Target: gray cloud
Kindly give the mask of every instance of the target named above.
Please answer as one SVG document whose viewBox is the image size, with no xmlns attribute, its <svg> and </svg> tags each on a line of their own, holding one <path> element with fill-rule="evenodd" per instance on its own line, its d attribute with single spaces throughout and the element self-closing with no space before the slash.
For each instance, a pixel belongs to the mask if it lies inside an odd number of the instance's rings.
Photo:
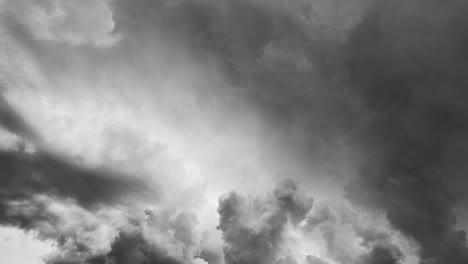
<svg viewBox="0 0 468 264">
<path fill-rule="evenodd" d="M 153 247 L 143 238 L 141 233 L 137 231 L 138 232 L 121 233 L 117 238 L 112 245 L 112 248 L 107 257 L 110 259 L 110 263 L 121 264 L 132 263 L 141 264 L 145 263 L 152 264 L 176 264 L 181 262 L 174 259 L 168 256 L 162 252 L 158 252 L 158 249 Z"/>
<path fill-rule="evenodd" d="M 373 247 L 371 252 L 367 255 L 363 257 L 363 259 L 361 263 L 366 264 L 396 264 L 401 263 L 400 260 L 402 258 L 402 254 L 401 252 L 397 247 L 377 245 L 377 246 Z"/>
<path fill-rule="evenodd" d="M 99 204 L 109 204 L 118 203 L 119 200 L 130 194 L 137 195 L 150 194 L 150 190 L 145 187 L 144 183 L 135 178 L 131 179 L 116 172 L 113 172 L 107 169 L 91 169 L 83 168 L 61 158 L 54 154 L 45 152 L 37 152 L 32 154 L 8 151 L 0 153 L 0 165 L 5 175 L 1 180 L 1 194 L 3 202 L 14 199 L 28 198 L 36 194 L 44 194 L 75 199 L 84 206 L 89 207 Z"/>
<path fill-rule="evenodd" d="M 282 226 L 286 221 L 285 216 L 280 215 L 277 219 L 273 217 L 265 221 L 278 221 L 271 223 L 264 223 L 265 227 L 261 228 L 259 231 L 243 226 L 240 217 L 241 212 L 244 201 L 242 197 L 235 193 L 231 193 L 220 202 L 219 214 L 221 215 L 219 228 L 223 233 L 225 244 L 223 248 L 225 262 L 230 264 L 239 263 L 270 263 L 274 261 L 276 248 L 278 247 L 278 242 Z"/>
<path fill-rule="evenodd" d="M 135 227 L 134 228 L 126 231 L 121 231 L 112 243 L 110 251 L 104 255 L 91 256 L 87 258 L 79 257 L 74 257 L 69 255 L 65 256 L 60 256 L 46 260 L 48 264 L 73 264 L 77 263 L 96 264 L 128 264 L 132 263 L 139 264 L 172 264 L 185 263 L 170 256 L 162 249 L 153 244 L 143 237 L 142 231 Z M 88 250 L 84 244 L 83 251 Z"/>
<path fill-rule="evenodd" d="M 0 126 L 14 134 L 16 134 L 25 139 L 38 143 L 41 142 L 39 138 L 33 130 L 21 116 L 7 101 L 0 93 Z"/>
<path fill-rule="evenodd" d="M 321 259 L 314 256 L 313 256 L 310 255 L 306 257 L 306 264 L 327 264 L 329 263 Z"/>
<path fill-rule="evenodd" d="M 463 160 L 466 156 L 466 129 L 467 120 L 465 103 L 466 93 L 463 87 L 467 80 L 464 73 L 466 52 L 462 47 L 467 37 L 462 28 L 466 25 L 466 19 L 461 15 L 468 7 L 463 1 L 449 1 L 442 3 L 419 1 L 408 3 L 401 1 L 386 2 L 381 1 L 353 31 L 346 47 L 347 61 L 351 89 L 361 96 L 367 112 L 360 138 L 368 158 L 362 168 L 359 178 L 349 189 L 349 197 L 357 203 L 376 206 L 386 210 L 388 219 L 394 226 L 421 243 L 422 263 L 465 263 L 468 259 L 465 232 L 455 230 L 456 219 L 453 210 L 463 190 L 468 184 L 463 175 L 467 170 Z"/>
<path fill-rule="evenodd" d="M 370 217 L 375 219 L 369 222 L 369 216 L 362 212 L 357 211 L 355 208 L 344 205 L 333 205 L 319 204 L 309 213 L 306 220 L 301 224 L 301 228 L 311 234 L 315 232 L 320 233 L 324 240 L 326 248 L 332 259 L 338 263 L 353 263 L 357 264 L 378 263 L 404 263 L 405 258 L 413 258 L 413 247 L 404 237 L 399 237 L 398 232 L 390 228 L 386 227 L 386 222 L 375 215 Z M 305 261 L 309 261 L 320 263 L 321 259 L 317 260 L 312 256 Z M 406 263 L 411 263 L 417 259 L 410 260 Z"/>
<path fill-rule="evenodd" d="M 221 76 L 222 83 L 193 85 L 193 92 L 210 116 L 222 108 L 220 123 L 229 123 L 232 114 L 244 105 L 260 116 L 262 165 L 269 168 L 275 179 L 287 175 L 302 182 L 314 182 L 319 189 L 326 180 L 341 188 L 347 181 L 321 176 L 323 171 L 347 180 L 357 174 L 346 191 L 348 197 L 354 204 L 385 213 L 392 226 L 419 243 L 423 263 L 467 263 L 466 232 L 457 230 L 454 209 L 461 207 L 468 183 L 465 176 L 467 118 L 465 100 L 467 43 L 465 14 L 468 7 L 462 0 L 434 1 L 281 1 L 252 0 L 224 1 L 200 0 L 160 1 L 138 0 L 132 1 L 114 0 L 110 9 L 107 1 L 64 5 L 67 15 L 64 20 L 34 23 L 37 16 L 50 15 L 49 1 L 9 3 L 6 27 L 15 40 L 32 53 L 41 69 L 52 80 L 70 70 L 94 80 L 105 65 L 115 69 L 124 64 L 152 87 L 144 97 L 158 98 L 159 78 L 188 62 Z M 233 192 L 221 198 L 218 210 L 220 217 L 219 226 L 224 238 L 224 258 L 227 263 L 293 263 L 303 261 L 280 253 L 284 242 L 283 231 L 291 225 L 305 232 L 320 232 L 326 241 L 327 250 L 334 259 L 343 263 L 392 264 L 403 262 L 406 257 L 401 246 L 391 241 L 389 233 L 362 227 L 327 207 L 311 213 L 312 199 L 302 193 L 291 180 L 278 185 L 267 198 L 251 199 Z M 2 151 L 0 155 L 0 168 L 7 176 L 0 178 L 0 222 L 34 229 L 40 223 L 56 223 L 61 220 L 57 215 L 44 213 L 45 205 L 32 200 L 39 195 L 74 199 L 81 208 L 91 211 L 125 204 L 126 198 L 147 191 L 144 182 L 108 168 L 89 168 L 40 147 L 38 136 L 2 97 L 0 101 L 0 124 L 7 130 L 38 145 L 38 151 L 30 153 L 23 149 Z M 172 256 L 147 240 L 142 233 L 122 231 L 106 256 L 86 256 L 89 263 L 128 262 L 172 263 Z M 194 219 L 191 214 L 169 213 L 174 219 L 148 211 L 149 222 L 153 221 L 157 231 L 172 230 L 175 234 L 169 240 L 177 244 L 185 261 L 194 254 L 211 263 L 219 263 L 221 258 L 215 253 L 198 248 Z M 347 252 L 342 240 L 344 230 L 362 242 L 360 246 L 368 252 Z M 123 37 L 104 50 L 86 44 L 102 43 L 116 33 Z M 100 6 L 88 22 L 78 10 L 92 8 L 95 4 Z M 36 10 L 33 16 L 21 21 L 24 10 Z M 323 264 L 324 260 L 311 256 L 304 262 Z M 75 242 L 72 251 L 79 251 L 84 246 Z M 72 48 L 64 43 L 80 46 Z"/>
<path fill-rule="evenodd" d="M 282 241 L 282 233 L 286 224 L 290 221 L 295 224 L 303 220 L 311 208 L 313 200 L 299 191 L 296 183 L 290 180 L 287 180 L 278 184 L 273 193 L 273 196 L 265 200 L 250 200 L 232 192 L 220 198 L 218 212 L 220 216 L 220 220 L 218 228 L 223 232 L 224 248 L 223 246 L 225 262 L 229 264 L 268 263 L 273 263 L 279 258 L 278 254 Z"/>
<path fill-rule="evenodd" d="M 370 224 L 365 217 L 350 207 L 342 207 L 338 206 L 330 207 L 322 205 L 312 209 L 312 198 L 301 191 L 293 181 L 287 180 L 279 183 L 270 195 L 263 198 L 244 197 L 234 192 L 229 193 L 221 198 L 218 210 L 220 217 L 219 228 L 223 233 L 224 244 L 223 248 L 225 263 L 271 263 L 286 264 L 306 263 L 321 264 L 328 263 L 328 261 L 312 255 L 305 256 L 305 259 L 300 259 L 287 253 L 288 243 L 295 243 L 285 237 L 290 232 L 304 232 L 305 239 L 312 239 L 317 243 L 323 243 L 313 234 L 320 234 L 326 247 L 327 256 L 338 263 L 372 264 L 394 264 L 401 263 L 410 253 L 407 247 L 395 236 L 395 232 L 382 225 L 384 223 L 374 219 Z M 296 208 L 301 208 L 300 214 Z"/>
<path fill-rule="evenodd" d="M 280 129 L 279 139 L 288 140 L 288 145 L 297 146 L 301 158 L 315 164 L 330 157 L 341 163 L 340 146 L 334 147 L 337 138 L 363 156 L 363 170 L 359 172 L 361 179 L 351 185 L 349 196 L 355 201 L 369 202 L 385 209 L 392 225 L 421 243 L 423 258 L 457 262 L 466 261 L 466 240 L 464 232 L 455 230 L 455 216 L 451 211 L 466 185 L 463 175 L 464 170 L 466 117 L 464 103 L 465 93 L 462 88 L 466 81 L 463 73 L 465 53 L 462 47 L 466 40 L 462 25 L 466 24 L 462 14 L 466 7 L 462 1 L 452 1 L 442 4 L 417 1 L 409 4 L 398 1 L 373 3 L 365 16 L 351 31 L 349 38 L 342 42 L 322 36 L 314 38 L 318 34 L 303 26 L 305 22 L 283 9 L 267 8 L 260 2 L 237 1 L 225 3 L 226 13 L 218 14 L 215 5 L 200 5 L 202 11 L 185 16 L 190 7 L 180 14 L 199 22 L 195 28 L 189 28 L 190 36 L 202 35 L 201 44 L 209 54 L 214 54 L 230 75 L 232 82 L 243 88 L 261 110 L 273 119 L 267 133 Z M 234 20 L 230 14 L 246 14 L 241 21 Z M 301 133 L 297 137 L 289 128 L 297 128 Z M 302 63 L 294 54 L 301 54 Z M 184 2 L 187 6 L 195 2 Z"/>
</svg>

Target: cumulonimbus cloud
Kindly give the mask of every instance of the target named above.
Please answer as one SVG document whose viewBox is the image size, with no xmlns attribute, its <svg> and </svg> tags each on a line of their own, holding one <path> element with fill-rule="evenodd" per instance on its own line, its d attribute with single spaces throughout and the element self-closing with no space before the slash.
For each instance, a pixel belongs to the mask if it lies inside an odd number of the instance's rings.
<svg viewBox="0 0 468 264">
<path fill-rule="evenodd" d="M 221 198 L 218 210 L 220 217 L 219 229 L 223 232 L 224 246 L 223 246 L 225 262 L 232 264 L 267 263 L 353 263 L 359 264 L 376 263 L 411 263 L 417 259 L 416 247 L 406 238 L 388 226 L 384 218 L 372 219 L 349 205 L 325 204 L 319 204 L 317 208 L 313 208 L 313 198 L 307 195 L 291 180 L 286 180 L 279 183 L 273 191 L 262 198 L 245 197 L 234 192 L 229 193 Z M 303 259 L 299 259 L 292 245 L 314 238 L 314 243 L 325 245 L 318 253 L 312 248 L 308 248 L 309 252 L 303 252 Z M 319 254 L 326 257 L 319 257 L 313 254 Z M 290 234 L 301 234 L 296 237 Z"/>
<path fill-rule="evenodd" d="M 468 260 L 465 231 L 458 230 L 454 209 L 464 207 L 466 139 L 465 78 L 466 4 L 460 0 L 435 1 L 326 0 L 264 0 L 98 1 L 0 0 L 1 13 L 0 42 L 2 48 L 0 115 L 1 136 L 0 167 L 0 223 L 37 231 L 37 238 L 55 241 L 56 251 L 45 259 L 50 263 L 219 263 L 336 264 L 464 263 Z"/>
</svg>

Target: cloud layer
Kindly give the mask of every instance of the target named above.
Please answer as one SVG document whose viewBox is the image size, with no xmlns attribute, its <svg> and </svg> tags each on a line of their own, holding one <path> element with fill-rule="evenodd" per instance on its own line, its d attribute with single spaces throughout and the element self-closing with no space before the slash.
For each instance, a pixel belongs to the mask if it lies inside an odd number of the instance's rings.
<svg viewBox="0 0 468 264">
<path fill-rule="evenodd" d="M 49 253 L 41 259 L 46 263 L 126 264 L 131 263 L 288 264 L 460 264 L 468 262 L 465 226 L 460 221 L 467 210 L 465 169 L 467 116 L 465 107 L 466 13 L 468 6 L 462 0 L 438 1 L 322 0 L 187 0 L 135 1 L 5 0 L 0 1 L 0 225 L 24 229 L 37 239 L 52 245 Z"/>
</svg>

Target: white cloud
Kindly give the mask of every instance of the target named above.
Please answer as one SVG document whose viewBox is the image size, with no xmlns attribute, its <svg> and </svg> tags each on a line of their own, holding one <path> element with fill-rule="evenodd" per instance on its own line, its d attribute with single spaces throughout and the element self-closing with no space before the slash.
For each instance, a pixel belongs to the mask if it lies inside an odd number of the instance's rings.
<svg viewBox="0 0 468 264">
<path fill-rule="evenodd" d="M 12 227 L 0 227 L 0 263 L 5 264 L 42 264 L 45 262 L 41 259 L 54 250 L 53 242 L 48 240 L 39 240 L 33 232 L 26 232 L 20 228 Z"/>
<path fill-rule="evenodd" d="M 5 11 L 9 12 L 16 21 L 24 26 L 35 39 L 65 43 L 75 46 L 86 44 L 92 44 L 98 46 L 110 46 L 120 38 L 112 33 L 115 25 L 112 16 L 112 12 L 109 0 L 82 0 L 78 1 L 70 0 L 41 0 L 37 1 L 23 0 L 6 0 L 1 3 L 1 8 Z"/>
</svg>

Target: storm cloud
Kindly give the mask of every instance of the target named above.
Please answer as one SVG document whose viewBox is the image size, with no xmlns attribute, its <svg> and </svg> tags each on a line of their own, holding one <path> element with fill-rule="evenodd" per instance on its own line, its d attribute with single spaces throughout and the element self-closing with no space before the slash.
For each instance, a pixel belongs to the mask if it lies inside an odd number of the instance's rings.
<svg viewBox="0 0 468 264">
<path fill-rule="evenodd" d="M 466 232 L 457 230 L 454 206 L 463 199 L 462 192 L 466 187 L 464 158 L 466 153 L 465 138 L 467 119 L 464 103 L 466 78 L 464 74 L 466 52 L 460 45 L 466 41 L 466 35 L 462 29 L 467 22 L 460 13 L 468 7 L 462 1 L 449 1 L 445 3 L 414 1 L 410 3 L 393 1 L 379 3 L 373 8 L 351 35 L 346 48 L 346 61 L 349 68 L 350 88 L 361 96 L 368 113 L 360 139 L 368 157 L 363 165 L 356 182 L 352 183 L 349 189 L 349 197 L 358 203 L 384 208 L 392 225 L 417 240 L 422 246 L 422 263 L 465 263 L 467 259 Z"/>
<path fill-rule="evenodd" d="M 225 262 L 229 264 L 266 263 L 275 263 L 278 257 L 277 255 L 280 250 L 282 239 L 282 233 L 286 225 L 289 221 L 294 225 L 303 220 L 311 208 L 313 203 L 313 199 L 300 193 L 296 184 L 290 180 L 286 180 L 278 185 L 275 189 L 271 198 L 265 201 L 259 200 L 249 200 L 234 192 L 228 194 L 220 199 L 220 204 L 218 210 L 220 217 L 220 222 L 218 228 L 223 232 L 223 236 L 225 243 L 223 248 L 224 252 Z"/>
<path fill-rule="evenodd" d="M 466 235 L 466 176 L 467 131 L 466 84 L 467 5 L 463 1 L 341 0 L 159 0 L 41 1 L 5 0 L 0 1 L 0 224 L 29 231 L 32 238 L 52 245 L 53 250 L 37 261 L 53 264 L 66 263 L 115 264 L 142 263 L 249 264 L 463 264 L 468 262 Z"/>
<path fill-rule="evenodd" d="M 406 257 L 410 264 L 414 257 L 413 247 L 410 241 L 387 226 L 385 219 L 368 221 L 377 216 L 367 216 L 363 214 L 346 204 L 322 203 L 313 208 L 313 198 L 305 194 L 293 180 L 283 180 L 272 191 L 263 197 L 246 197 L 234 192 L 229 193 L 220 198 L 218 210 L 220 221 L 218 227 L 223 233 L 224 244 L 223 249 L 226 263 L 240 264 L 247 263 L 316 263 L 320 264 L 328 262 L 365 264 L 370 263 L 403 263 Z M 323 244 L 324 252 L 328 257 L 324 259 L 314 255 L 317 248 L 311 247 L 305 249 L 301 256 L 294 252 L 294 246 L 302 239 L 313 239 L 316 245 Z"/>
</svg>

